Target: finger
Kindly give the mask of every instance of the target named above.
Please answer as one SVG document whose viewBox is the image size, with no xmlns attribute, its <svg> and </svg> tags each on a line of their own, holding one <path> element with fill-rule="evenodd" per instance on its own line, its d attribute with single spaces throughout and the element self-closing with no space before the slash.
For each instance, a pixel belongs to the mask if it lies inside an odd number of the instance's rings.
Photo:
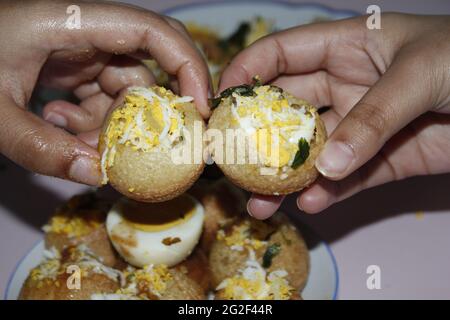
<svg viewBox="0 0 450 320">
<path fill-rule="evenodd" d="M 404 129 L 389 141 L 378 155 L 357 171 L 345 179 L 338 181 L 331 181 L 324 178 L 320 179 L 298 197 L 297 202 L 300 209 L 309 213 L 316 213 L 363 190 L 392 181 L 398 180 L 417 175 L 447 173 L 450 167 L 450 117 L 444 117 L 432 114 L 427 114 L 416 121 L 408 127 Z"/>
<path fill-rule="evenodd" d="M 268 218 L 276 212 L 280 206 L 284 198 L 283 196 L 268 196 L 253 194 L 249 200 L 247 204 L 247 210 L 249 214 L 253 217 L 257 219 L 263 220 Z"/>
<path fill-rule="evenodd" d="M 149 53 L 158 63 L 165 72 L 172 75 L 176 75 L 180 84 L 181 94 L 194 97 L 196 105 L 203 116 L 209 116 L 209 109 L 207 101 L 209 76 L 206 64 L 196 48 L 179 32 L 157 14 L 149 11 L 115 3 L 103 3 L 99 4 L 88 2 L 79 2 L 78 4 L 83 15 L 81 29 L 68 30 L 65 26 L 67 18 L 65 14 L 66 4 L 54 4 L 55 12 L 59 10 L 64 14 L 55 17 L 55 23 L 43 26 L 44 42 L 41 49 L 51 52 L 58 50 L 66 43 L 72 48 L 83 49 L 97 49 L 104 52 L 116 54 L 128 54 L 142 50 Z"/>
<path fill-rule="evenodd" d="M 110 59 L 111 54 L 99 51 L 94 48 L 89 48 L 85 50 L 77 50 L 60 52 L 56 51 L 49 52 L 48 60 L 42 68 L 39 77 L 39 81 L 43 86 L 57 89 L 70 90 L 74 90 L 84 83 L 92 83 L 97 75 L 101 72 Z"/>
<path fill-rule="evenodd" d="M 163 19 L 167 21 L 167 23 L 171 26 L 181 34 L 190 42 L 195 46 L 195 44 L 193 40 L 188 31 L 183 23 L 176 19 L 168 16 L 164 16 Z"/>
<path fill-rule="evenodd" d="M 298 75 L 289 75 L 281 76 L 274 80 L 272 84 L 282 88 L 295 96 L 308 101 L 317 107 L 328 106 L 332 103 L 330 95 L 330 91 L 328 87 L 327 74 L 325 71 L 318 71 L 313 73 Z"/>
<path fill-rule="evenodd" d="M 99 155 L 97 151 L 63 130 L 53 126 L 23 108 L 18 107 L 10 97 L 0 96 L 0 116 L 3 120 L 0 129 L 0 152 L 15 162 L 29 170 L 39 173 L 71 180 L 91 185 L 99 185 L 101 180 L 99 165 Z"/>
<path fill-rule="evenodd" d="M 387 71 L 373 87 L 369 90 L 340 123 L 326 143 L 323 150 L 316 161 L 316 168 L 325 176 L 334 180 L 339 180 L 351 174 L 369 160 L 378 152 L 388 139 L 428 109 L 432 103 L 430 99 L 430 87 L 431 79 L 430 74 L 423 73 L 418 76 L 416 68 L 410 68 L 416 61 L 416 55 L 399 55 Z M 418 87 L 411 91 L 411 81 Z"/>
<path fill-rule="evenodd" d="M 335 22 L 320 24 L 313 24 L 293 28 L 272 34 L 257 41 L 236 56 L 225 70 L 220 81 L 219 92 L 227 88 L 236 85 L 250 82 L 255 75 L 259 75 L 264 82 L 268 82 L 275 78 L 281 74 L 300 74 L 314 72 L 321 69 L 326 69 L 330 45 L 334 40 L 338 40 L 342 35 L 355 41 L 362 38 L 366 28 L 363 22 L 359 20 L 348 20 L 344 22 Z"/>
<path fill-rule="evenodd" d="M 88 131 L 99 128 L 102 124 L 106 115 L 114 100 L 105 93 L 101 92 L 88 98 L 81 102 L 80 106 L 74 104 L 69 102 L 59 100 L 50 102 L 44 107 L 43 114 L 44 119 L 56 125 L 67 129 L 72 132 L 77 133 Z"/>
<path fill-rule="evenodd" d="M 74 94 L 78 99 L 83 100 L 101 92 L 101 88 L 97 81 L 93 81 L 89 82 L 86 82 L 77 87 L 73 92 Z"/>
<path fill-rule="evenodd" d="M 96 129 L 88 132 L 84 132 L 77 135 L 78 140 L 79 139 L 90 146 L 96 149 L 98 148 L 99 137 L 101 130 L 102 129 Z"/>
<path fill-rule="evenodd" d="M 148 87 L 156 82 L 155 78 L 149 69 L 139 61 L 126 56 L 120 56 L 118 57 L 113 57 L 105 67 L 98 77 L 98 82 L 103 91 L 112 96 L 116 96 L 117 93 L 125 88 L 132 86 L 141 86 Z"/>
<path fill-rule="evenodd" d="M 202 57 L 203 55 L 198 47 L 192 38 L 184 24 L 178 20 L 167 16 L 163 17 L 170 25 L 184 36 L 191 44 L 197 51 Z M 180 85 L 178 84 L 178 80 L 172 76 L 171 75 L 170 84 L 170 88 L 177 94 L 181 93 L 180 92 Z M 213 87 L 211 75 L 209 71 L 208 72 L 208 98 L 212 98 Z"/>
</svg>

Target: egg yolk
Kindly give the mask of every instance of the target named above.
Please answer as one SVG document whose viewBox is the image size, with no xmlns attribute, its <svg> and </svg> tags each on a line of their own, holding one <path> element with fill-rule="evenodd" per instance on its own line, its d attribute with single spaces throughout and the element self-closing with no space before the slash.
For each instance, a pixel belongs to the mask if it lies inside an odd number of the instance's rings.
<svg viewBox="0 0 450 320">
<path fill-rule="evenodd" d="M 165 202 L 157 203 L 138 203 L 130 200 L 122 205 L 123 215 L 126 222 L 135 229 L 147 232 L 157 232 L 169 229 L 189 221 L 194 215 L 196 208 L 194 201 L 185 195 Z"/>
</svg>

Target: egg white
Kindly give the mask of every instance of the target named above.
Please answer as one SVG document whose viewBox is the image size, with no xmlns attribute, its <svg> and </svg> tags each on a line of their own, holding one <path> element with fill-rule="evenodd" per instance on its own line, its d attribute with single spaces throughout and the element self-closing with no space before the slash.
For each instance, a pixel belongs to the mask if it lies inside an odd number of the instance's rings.
<svg viewBox="0 0 450 320">
<path fill-rule="evenodd" d="M 112 207 L 108 214 L 106 222 L 106 226 L 109 237 L 113 245 L 120 255 L 130 264 L 137 267 L 143 267 L 147 265 L 156 265 L 163 264 L 169 267 L 176 265 L 188 257 L 195 247 L 199 240 L 203 228 L 204 212 L 203 206 L 195 199 L 187 195 L 181 197 L 188 197 L 194 204 L 194 213 L 189 219 L 167 229 L 156 231 L 143 231 L 126 222 L 122 209 L 123 203 L 130 200 L 122 199 Z M 127 244 L 122 241 L 117 242 L 113 234 L 126 239 L 132 237 L 134 244 Z M 167 238 L 179 238 L 180 242 L 167 245 L 162 242 Z M 120 228 L 114 228 L 120 224 Z"/>
</svg>

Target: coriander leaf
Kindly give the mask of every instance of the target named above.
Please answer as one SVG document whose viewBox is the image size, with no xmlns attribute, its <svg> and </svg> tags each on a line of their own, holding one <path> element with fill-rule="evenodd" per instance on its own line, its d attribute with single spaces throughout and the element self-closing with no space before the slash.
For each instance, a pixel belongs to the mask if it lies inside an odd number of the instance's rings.
<svg viewBox="0 0 450 320">
<path fill-rule="evenodd" d="M 281 251 L 281 246 L 278 244 L 276 243 L 269 246 L 263 256 L 263 264 L 262 264 L 264 268 L 268 268 L 270 267 L 272 263 L 272 259 Z"/>
<path fill-rule="evenodd" d="M 302 165 L 307 159 L 309 156 L 310 147 L 306 139 L 302 138 L 299 141 L 298 145 L 299 149 L 295 155 L 291 168 L 295 169 Z"/>
<path fill-rule="evenodd" d="M 208 99 L 209 106 L 212 110 L 218 107 L 221 102 L 222 98 L 223 97 L 218 97 L 216 98 Z"/>
<path fill-rule="evenodd" d="M 254 76 L 253 79 L 253 87 L 257 87 L 262 86 L 262 82 L 259 76 Z"/>
</svg>

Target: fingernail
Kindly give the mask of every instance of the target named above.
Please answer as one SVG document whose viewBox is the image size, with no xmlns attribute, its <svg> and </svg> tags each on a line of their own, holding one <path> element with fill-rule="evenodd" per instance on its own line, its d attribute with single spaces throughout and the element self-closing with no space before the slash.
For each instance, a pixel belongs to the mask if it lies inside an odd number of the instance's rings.
<svg viewBox="0 0 450 320">
<path fill-rule="evenodd" d="M 51 112 L 46 115 L 45 120 L 50 122 L 57 126 L 62 127 L 66 127 L 67 125 L 67 119 L 63 116 L 57 113 Z"/>
<path fill-rule="evenodd" d="M 250 204 L 252 200 L 248 200 L 247 205 L 247 210 L 248 214 L 252 217 L 254 217 L 250 209 Z"/>
<path fill-rule="evenodd" d="M 327 142 L 324 149 L 321 153 L 316 161 L 316 167 L 324 176 L 332 178 L 342 176 L 349 167 L 355 159 L 354 151 L 349 145 L 339 141 L 332 141 L 328 143 Z"/>
<path fill-rule="evenodd" d="M 85 156 L 78 156 L 72 162 L 71 166 L 69 170 L 69 177 L 73 180 L 77 182 L 96 186 L 100 184 L 100 172 L 98 168 L 98 161 L 92 158 Z"/>
<path fill-rule="evenodd" d="M 300 199 L 300 195 L 299 197 L 297 197 L 296 203 L 298 208 L 300 211 L 304 211 L 301 205 Z"/>
</svg>

